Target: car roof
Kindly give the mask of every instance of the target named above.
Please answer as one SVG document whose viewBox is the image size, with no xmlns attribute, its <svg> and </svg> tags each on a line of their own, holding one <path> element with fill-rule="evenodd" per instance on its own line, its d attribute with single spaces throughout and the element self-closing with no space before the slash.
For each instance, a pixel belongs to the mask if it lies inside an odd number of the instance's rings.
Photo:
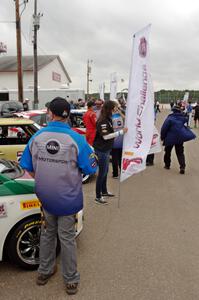
<svg viewBox="0 0 199 300">
<path fill-rule="evenodd" d="M 34 121 L 30 119 L 20 118 L 0 118 L 0 126 L 5 125 L 30 125 L 35 123 Z"/>
<path fill-rule="evenodd" d="M 35 116 L 45 114 L 47 113 L 47 109 L 43 109 L 41 110 L 33 110 L 27 111 L 17 112 L 13 114 L 16 116 L 21 117 L 25 117 L 29 118 Z"/>
</svg>

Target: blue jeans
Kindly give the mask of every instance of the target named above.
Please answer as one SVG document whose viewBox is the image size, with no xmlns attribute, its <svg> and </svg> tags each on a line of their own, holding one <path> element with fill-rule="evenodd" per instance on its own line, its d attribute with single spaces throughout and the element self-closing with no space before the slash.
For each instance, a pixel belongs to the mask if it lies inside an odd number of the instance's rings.
<svg viewBox="0 0 199 300">
<path fill-rule="evenodd" d="M 98 158 L 98 168 L 99 166 L 98 174 L 96 182 L 96 197 L 100 199 L 101 195 L 107 193 L 107 176 L 109 167 L 110 151 L 111 150 L 105 151 L 107 152 L 102 152 L 96 149 L 95 148 L 95 152 Z"/>
</svg>

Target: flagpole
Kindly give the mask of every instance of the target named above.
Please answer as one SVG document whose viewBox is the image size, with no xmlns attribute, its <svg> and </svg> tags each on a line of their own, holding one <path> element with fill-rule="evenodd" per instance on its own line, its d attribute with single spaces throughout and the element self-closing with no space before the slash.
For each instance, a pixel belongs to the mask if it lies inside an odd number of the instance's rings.
<svg viewBox="0 0 199 300">
<path fill-rule="evenodd" d="M 118 197 L 118 210 L 120 208 L 120 204 L 121 190 L 121 183 L 119 178 L 119 184 Z"/>
</svg>

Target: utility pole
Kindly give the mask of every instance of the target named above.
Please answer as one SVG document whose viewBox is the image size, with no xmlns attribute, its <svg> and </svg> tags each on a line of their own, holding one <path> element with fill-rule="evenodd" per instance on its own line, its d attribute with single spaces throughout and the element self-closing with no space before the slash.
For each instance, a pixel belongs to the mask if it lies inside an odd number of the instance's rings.
<svg viewBox="0 0 199 300">
<path fill-rule="evenodd" d="M 40 24 L 40 17 L 44 16 L 42 15 L 44 14 L 37 14 L 37 0 L 35 0 L 34 3 L 33 26 L 33 56 L 34 66 L 33 70 L 34 76 L 34 101 L 33 105 L 34 109 L 38 109 L 38 102 L 39 104 L 38 95 L 38 67 L 37 50 L 37 31 L 39 30 Z"/>
<path fill-rule="evenodd" d="M 19 0 L 15 0 L 16 16 L 16 31 L 17 49 L 17 53 L 18 77 L 18 100 L 23 103 L 23 80 L 22 63 L 22 55 L 21 38 L 21 24 L 19 6 Z"/>
<path fill-rule="evenodd" d="M 90 65 L 93 61 L 88 59 L 87 64 L 87 102 L 89 99 L 89 83 L 92 82 L 92 79 L 90 79 L 91 70 L 91 66 Z"/>
</svg>

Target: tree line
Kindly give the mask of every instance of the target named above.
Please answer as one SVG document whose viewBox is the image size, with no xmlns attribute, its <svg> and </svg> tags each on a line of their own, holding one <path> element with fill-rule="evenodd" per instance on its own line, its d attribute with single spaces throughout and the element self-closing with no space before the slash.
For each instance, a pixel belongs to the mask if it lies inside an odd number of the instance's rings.
<svg viewBox="0 0 199 300">
<path fill-rule="evenodd" d="M 194 103 L 198 101 L 199 99 L 199 90 L 167 90 L 161 89 L 163 90 L 157 91 L 154 94 L 155 100 L 160 102 L 161 103 L 170 103 L 171 101 L 175 102 L 178 100 L 183 100 L 184 96 L 186 92 L 189 92 L 189 100 Z M 117 93 L 117 98 L 123 98 L 127 99 L 128 93 L 126 92 L 122 93 L 121 92 Z M 92 94 L 88 95 L 94 99 L 96 99 L 100 97 L 99 93 L 94 93 Z M 105 99 L 103 100 L 109 100 L 110 98 L 110 93 L 105 93 L 104 96 Z"/>
</svg>

